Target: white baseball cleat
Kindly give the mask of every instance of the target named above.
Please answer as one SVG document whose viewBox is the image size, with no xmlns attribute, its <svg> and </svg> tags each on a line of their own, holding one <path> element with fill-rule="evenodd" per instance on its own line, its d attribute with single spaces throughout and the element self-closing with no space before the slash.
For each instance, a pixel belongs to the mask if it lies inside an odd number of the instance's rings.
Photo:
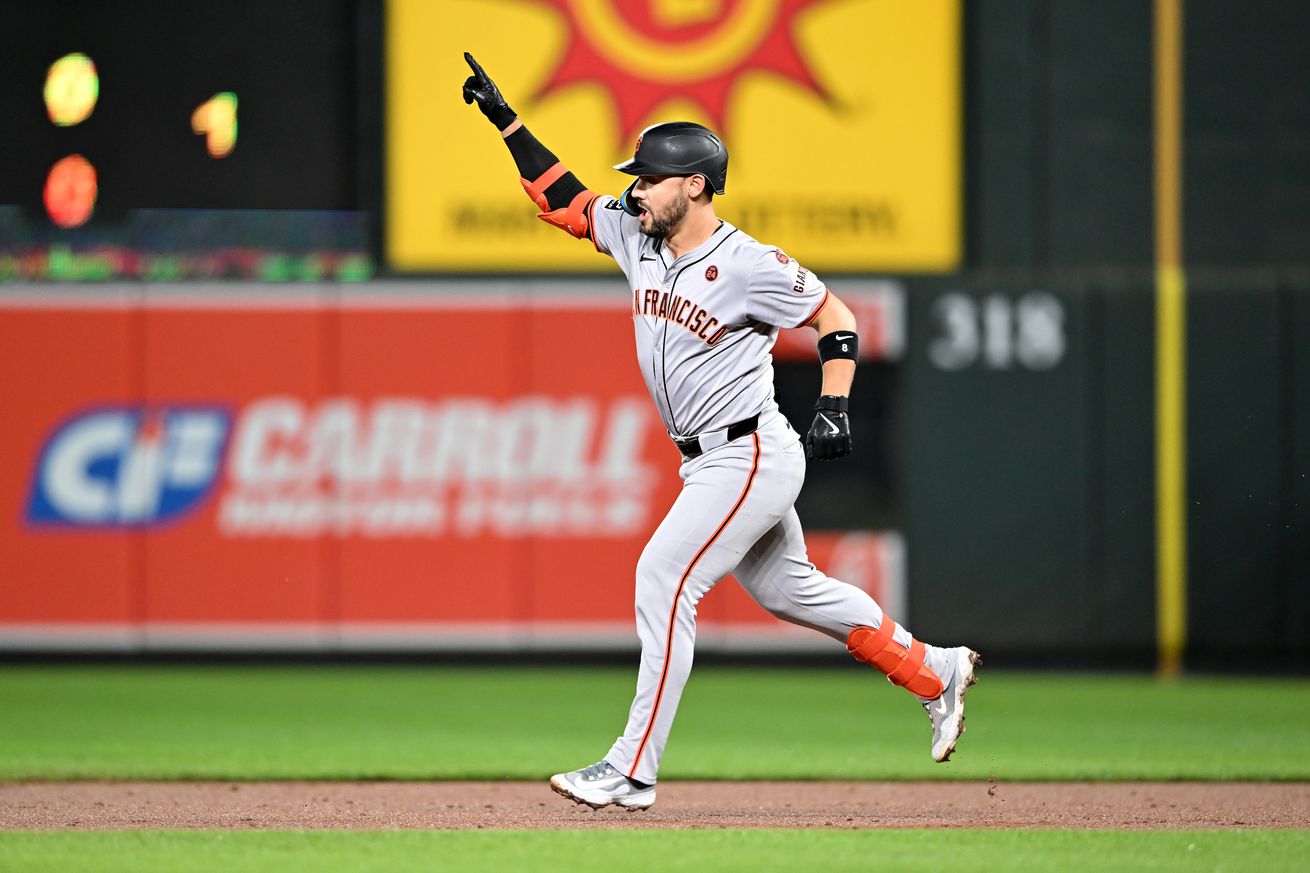
<svg viewBox="0 0 1310 873">
<path fill-rule="evenodd" d="M 948 761 L 956 746 L 958 739 L 964 732 L 964 698 L 968 688 L 976 682 L 975 668 L 981 663 L 981 657 L 975 652 L 966 647 L 959 647 L 949 650 L 956 659 L 954 675 L 940 696 L 932 700 L 921 702 L 928 713 L 932 724 L 932 757 L 935 762 L 942 763 Z"/>
<path fill-rule="evenodd" d="M 597 809 L 610 805 L 617 805 L 630 811 L 647 809 L 653 805 L 656 799 L 655 785 L 642 786 L 629 779 L 605 760 L 581 769 L 553 776 L 550 784 L 554 791 L 576 802 Z"/>
</svg>

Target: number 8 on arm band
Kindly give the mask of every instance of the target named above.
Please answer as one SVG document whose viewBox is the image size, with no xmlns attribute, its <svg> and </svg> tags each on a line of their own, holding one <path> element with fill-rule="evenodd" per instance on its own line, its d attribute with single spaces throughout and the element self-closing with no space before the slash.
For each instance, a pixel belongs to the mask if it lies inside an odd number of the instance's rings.
<svg viewBox="0 0 1310 873">
<path fill-rule="evenodd" d="M 848 359 L 854 361 L 858 360 L 858 335 L 853 331 L 835 331 L 825 335 L 818 340 L 818 352 L 821 362 L 826 362 L 833 359 Z"/>
</svg>

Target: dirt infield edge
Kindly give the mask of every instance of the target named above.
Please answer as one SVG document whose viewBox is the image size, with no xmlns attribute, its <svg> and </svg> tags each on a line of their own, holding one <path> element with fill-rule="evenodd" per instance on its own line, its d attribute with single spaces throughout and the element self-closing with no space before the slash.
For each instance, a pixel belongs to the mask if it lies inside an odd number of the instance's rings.
<svg viewBox="0 0 1310 873">
<path fill-rule="evenodd" d="M 846 829 L 923 827 L 1155 829 L 1210 828 L 1310 828 L 1310 783 L 1209 782 L 1205 783 L 853 782 L 670 782 L 659 784 L 657 806 L 643 813 L 577 806 L 556 795 L 542 782 L 0 782 L 0 829 L 356 829 L 821 828 Z"/>
</svg>

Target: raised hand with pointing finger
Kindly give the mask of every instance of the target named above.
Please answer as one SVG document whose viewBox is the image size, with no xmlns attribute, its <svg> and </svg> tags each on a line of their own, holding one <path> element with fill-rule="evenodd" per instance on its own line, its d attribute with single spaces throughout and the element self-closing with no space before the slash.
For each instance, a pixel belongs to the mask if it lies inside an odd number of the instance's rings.
<svg viewBox="0 0 1310 873">
<path fill-rule="evenodd" d="M 498 88 L 470 53 L 465 52 L 464 57 L 474 73 L 463 83 L 463 100 L 470 104 L 476 101 L 480 110 L 498 129 L 504 131 L 518 116 L 507 103 Z"/>
</svg>

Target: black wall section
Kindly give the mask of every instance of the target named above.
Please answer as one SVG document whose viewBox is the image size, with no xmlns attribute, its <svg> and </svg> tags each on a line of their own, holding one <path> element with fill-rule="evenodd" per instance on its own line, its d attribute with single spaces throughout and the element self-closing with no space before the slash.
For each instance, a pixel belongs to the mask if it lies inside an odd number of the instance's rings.
<svg viewBox="0 0 1310 873">
<path fill-rule="evenodd" d="M 1306 366 L 1310 324 L 1303 313 L 1310 300 L 1310 288 L 1279 285 L 1273 273 L 1255 280 L 1246 273 L 1198 278 L 1190 298 L 1189 332 L 1191 343 L 1189 406 L 1190 457 L 1189 546 L 1191 593 L 1189 612 L 1193 653 L 1204 661 L 1220 663 L 1235 650 L 1267 656 L 1285 651 L 1307 652 L 1306 630 L 1310 613 L 1310 518 L 1305 501 L 1310 465 L 1310 437 L 1307 432 L 1310 389 Z"/>
<path fill-rule="evenodd" d="M 1155 643 L 1154 360 L 1154 298 L 1147 280 L 1109 279 L 1088 289 L 1091 318 L 1088 326 L 1089 378 L 1087 385 L 1089 407 L 1100 412 L 1090 416 L 1089 462 L 1082 474 L 1092 479 L 1093 512 L 1099 513 L 1099 526 L 1090 557 L 1088 636 L 1109 651 L 1132 655 Z"/>
<path fill-rule="evenodd" d="M 979 2 L 965 3 L 965 166 L 966 270 L 951 279 L 910 279 L 909 345 L 904 366 L 905 509 L 913 627 L 929 639 L 963 640 L 1004 653 L 1104 659 L 1108 654 L 1149 663 L 1155 648 L 1155 296 L 1153 271 L 1152 4 L 1134 2 Z M 1310 6 L 1264 0 L 1251 4 L 1190 0 L 1184 5 L 1184 246 L 1189 273 L 1187 375 L 1188 396 L 1189 664 L 1303 663 L 1310 652 L 1310 270 Z M 1019 304 L 1036 292 L 1051 295 L 1063 312 L 1064 352 L 1057 365 L 1033 367 L 1016 356 L 1024 333 Z"/>
<path fill-rule="evenodd" d="M 1284 620 L 1277 643 L 1280 648 L 1305 651 L 1310 639 L 1310 275 L 1303 273 L 1294 281 L 1286 280 L 1280 290 L 1280 315 L 1282 362 L 1286 391 L 1281 403 L 1281 425 L 1286 436 L 1283 447 L 1284 475 L 1280 482 L 1283 528 L 1280 532 L 1280 601 L 1284 607 Z"/>
<path fill-rule="evenodd" d="M 1264 0 L 1241 3 L 1187 0 L 1186 7 L 1186 54 L 1185 113 L 1186 132 L 1184 236 L 1188 263 L 1209 266 L 1261 266 L 1310 263 L 1310 49 L 1310 8 L 1306 4 Z"/>
<path fill-rule="evenodd" d="M 1280 386 L 1277 300 L 1273 287 L 1246 287 L 1192 282 L 1188 323 L 1191 354 L 1188 395 L 1189 469 L 1189 548 L 1191 591 L 1189 619 L 1195 649 L 1209 651 L 1231 647 L 1263 649 L 1273 641 L 1278 622 L 1277 584 L 1280 523 L 1279 486 L 1281 462 L 1279 416 Z"/>
<path fill-rule="evenodd" d="M 1144 658 L 1153 646 L 1153 579 L 1149 344 L 1141 342 L 1150 322 L 1141 317 L 1142 291 L 1046 280 L 1025 283 L 1001 276 L 960 282 L 921 283 L 910 297 L 910 353 L 906 365 L 907 529 L 913 627 L 928 639 L 964 639 L 1002 654 L 1064 652 L 1090 657 L 1109 648 L 1130 657 Z"/>
<path fill-rule="evenodd" d="M 1137 2 L 984 2 L 965 3 L 965 174 L 966 256 L 969 266 L 1038 268 L 1090 265 L 1148 265 L 1151 260 L 1151 5 Z"/>
</svg>

